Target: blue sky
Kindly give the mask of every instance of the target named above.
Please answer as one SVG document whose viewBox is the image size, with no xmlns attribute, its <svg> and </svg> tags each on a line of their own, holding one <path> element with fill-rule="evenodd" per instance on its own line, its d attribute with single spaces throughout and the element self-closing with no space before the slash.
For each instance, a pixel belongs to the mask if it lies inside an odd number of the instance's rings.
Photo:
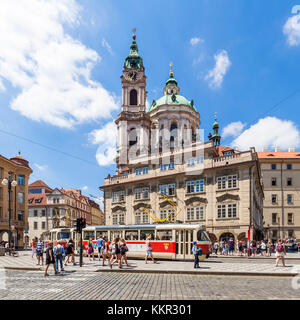
<svg viewBox="0 0 300 320">
<path fill-rule="evenodd" d="M 112 122 L 120 111 L 121 85 L 120 78 L 124 61 L 129 52 L 133 27 L 137 28 L 137 41 L 146 71 L 147 80 L 148 102 L 159 98 L 163 93 L 164 84 L 168 77 L 170 60 L 174 65 L 173 70 L 182 94 L 189 100 L 193 99 L 198 110 L 206 138 L 211 129 L 216 111 L 224 138 L 221 144 L 232 145 L 244 150 L 254 145 L 259 152 L 264 147 L 298 148 L 300 144 L 299 129 L 300 79 L 300 15 L 291 11 L 298 2 L 285 0 L 255 1 L 238 0 L 150 1 L 48 0 L 5 0 L 0 3 L 0 154 L 10 158 L 19 152 L 28 159 L 33 170 L 31 181 L 42 179 L 52 187 L 86 187 L 84 193 L 102 197 L 98 188 L 103 182 L 108 173 L 113 174 L 115 169 L 108 154 L 102 153 L 113 144 Z M 74 156 L 68 156 L 4 133 L 3 131 L 22 137 Z M 96 156 L 103 165 L 98 164 Z"/>
</svg>

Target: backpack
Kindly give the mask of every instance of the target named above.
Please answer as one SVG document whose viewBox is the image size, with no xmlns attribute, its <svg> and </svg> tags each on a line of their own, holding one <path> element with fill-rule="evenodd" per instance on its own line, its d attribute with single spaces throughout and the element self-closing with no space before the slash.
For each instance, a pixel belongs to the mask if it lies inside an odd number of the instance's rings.
<svg viewBox="0 0 300 320">
<path fill-rule="evenodd" d="M 197 254 L 201 256 L 202 254 L 202 248 L 197 248 Z"/>
<path fill-rule="evenodd" d="M 284 250 L 284 248 L 282 244 L 278 244 L 276 248 L 277 251 L 279 252 L 283 252 Z"/>
<path fill-rule="evenodd" d="M 58 246 L 56 247 L 55 256 L 61 256 L 62 255 L 62 251 L 61 246 Z"/>
<path fill-rule="evenodd" d="M 128 251 L 128 247 L 126 245 L 122 245 L 120 249 L 120 253 L 123 254 L 124 254 Z"/>
</svg>

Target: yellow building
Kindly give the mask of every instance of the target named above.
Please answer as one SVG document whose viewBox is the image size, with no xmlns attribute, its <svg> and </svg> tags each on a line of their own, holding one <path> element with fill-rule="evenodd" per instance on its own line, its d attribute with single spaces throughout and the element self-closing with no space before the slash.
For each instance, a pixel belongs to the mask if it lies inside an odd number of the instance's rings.
<svg viewBox="0 0 300 320">
<path fill-rule="evenodd" d="M 32 171 L 27 160 L 19 155 L 10 159 L 8 159 L 0 155 L 0 241 L 8 241 L 9 228 L 11 232 L 11 239 L 17 247 L 24 247 L 24 228 L 28 228 L 28 183 L 29 177 Z M 10 202 L 11 212 L 10 227 L 9 226 L 9 186 L 11 186 Z"/>
</svg>

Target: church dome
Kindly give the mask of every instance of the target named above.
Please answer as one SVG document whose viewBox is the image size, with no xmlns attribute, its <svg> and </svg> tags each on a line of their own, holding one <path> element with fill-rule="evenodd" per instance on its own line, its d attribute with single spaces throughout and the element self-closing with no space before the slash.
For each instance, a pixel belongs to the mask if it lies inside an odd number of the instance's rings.
<svg viewBox="0 0 300 320">
<path fill-rule="evenodd" d="M 165 105 L 175 106 L 178 105 L 183 105 L 187 106 L 191 108 L 195 111 L 197 112 L 197 111 L 194 105 L 194 101 L 192 99 L 191 101 L 187 100 L 184 96 L 179 95 L 179 89 L 178 84 L 174 77 L 173 71 L 171 68 L 169 78 L 166 83 L 166 85 L 164 89 L 164 96 L 163 96 L 157 100 L 153 100 L 152 104 L 149 110 L 149 113 L 158 107 Z M 172 67 L 172 64 L 169 65 Z"/>
<path fill-rule="evenodd" d="M 173 94 L 175 95 L 165 95 L 160 98 L 157 100 L 156 101 L 154 100 L 149 110 L 149 112 L 150 112 L 160 106 L 165 105 L 185 105 L 191 108 L 195 111 L 197 111 L 194 105 L 193 100 L 190 101 L 188 100 L 183 96 Z"/>
</svg>

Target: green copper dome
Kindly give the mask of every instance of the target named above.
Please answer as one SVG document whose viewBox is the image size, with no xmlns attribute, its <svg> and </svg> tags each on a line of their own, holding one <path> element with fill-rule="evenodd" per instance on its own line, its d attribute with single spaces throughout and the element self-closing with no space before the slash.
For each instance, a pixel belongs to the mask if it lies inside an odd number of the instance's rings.
<svg viewBox="0 0 300 320">
<path fill-rule="evenodd" d="M 155 99 L 153 102 L 149 110 L 149 112 L 150 112 L 156 108 L 163 105 L 184 105 L 188 106 L 194 110 L 195 111 L 197 111 L 194 105 L 193 100 L 189 101 L 184 97 L 180 95 L 164 95 L 164 96 L 155 101 Z"/>
<path fill-rule="evenodd" d="M 130 47 L 130 52 L 129 56 L 125 59 L 125 67 L 128 69 L 141 69 L 143 65 L 143 60 L 140 56 L 138 52 L 138 47 L 136 41 L 136 37 L 134 34 L 132 43 Z"/>
</svg>

